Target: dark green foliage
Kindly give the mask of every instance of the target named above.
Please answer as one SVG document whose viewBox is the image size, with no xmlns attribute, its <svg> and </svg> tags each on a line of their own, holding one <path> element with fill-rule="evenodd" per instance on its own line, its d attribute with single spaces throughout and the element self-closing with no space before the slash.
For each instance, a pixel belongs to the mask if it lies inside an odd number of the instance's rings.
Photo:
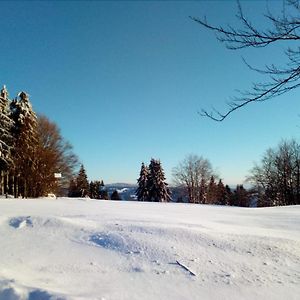
<svg viewBox="0 0 300 300">
<path fill-rule="evenodd" d="M 111 200 L 122 200 L 117 190 L 116 190 L 112 193 L 111 198 Z"/>
<path fill-rule="evenodd" d="M 226 202 L 227 198 L 226 200 L 227 196 L 226 193 L 226 189 L 221 179 L 220 179 L 218 184 L 217 187 L 217 203 L 215 203 L 221 205 L 225 205 L 227 204 Z"/>
<path fill-rule="evenodd" d="M 89 185 L 89 194 L 90 198 L 95 199 L 100 199 L 101 182 L 102 181 L 91 181 Z M 103 184 L 103 181 L 102 182 Z"/>
<path fill-rule="evenodd" d="M 211 176 L 210 181 L 208 187 L 207 194 L 206 203 L 211 204 L 217 204 L 218 201 L 217 196 L 218 198 L 218 193 L 217 184 L 215 182 L 215 177 L 213 176 Z"/>
<path fill-rule="evenodd" d="M 245 207 L 249 207 L 250 201 L 250 199 L 248 193 L 244 187 L 242 186 L 244 185 L 237 185 L 235 192 L 234 190 L 233 199 L 233 205 L 236 206 Z"/>
<path fill-rule="evenodd" d="M 148 167 L 143 164 L 145 163 L 142 163 L 139 179 L 137 180 L 138 184 L 138 187 L 136 191 L 136 194 L 138 201 L 147 201 L 148 199 L 149 194 L 148 185 L 148 181 L 149 171 Z"/>
<path fill-rule="evenodd" d="M 232 197 L 232 193 L 230 188 L 227 184 L 225 187 L 225 188 L 226 193 L 225 198 L 226 196 L 225 205 L 233 205 Z"/>
<path fill-rule="evenodd" d="M 170 192 L 168 186 L 168 185 L 165 181 L 165 176 L 159 160 L 151 159 L 151 161 L 149 167 L 149 171 L 147 183 L 149 193 L 148 200 L 148 201 L 161 202 L 166 202 L 170 201 Z"/>
<path fill-rule="evenodd" d="M 76 178 L 71 180 L 70 182 L 68 195 L 71 197 L 85 197 L 89 195 L 90 188 L 87 177 L 85 169 L 83 165 L 81 165 L 79 172 Z"/>
<path fill-rule="evenodd" d="M 78 175 L 76 179 L 76 183 L 77 191 L 79 197 L 84 197 L 88 195 L 89 191 L 89 185 L 85 169 L 83 165 L 81 165 Z"/>
<path fill-rule="evenodd" d="M 109 194 L 107 190 L 106 189 L 102 189 L 100 192 L 100 199 L 109 200 Z"/>
</svg>

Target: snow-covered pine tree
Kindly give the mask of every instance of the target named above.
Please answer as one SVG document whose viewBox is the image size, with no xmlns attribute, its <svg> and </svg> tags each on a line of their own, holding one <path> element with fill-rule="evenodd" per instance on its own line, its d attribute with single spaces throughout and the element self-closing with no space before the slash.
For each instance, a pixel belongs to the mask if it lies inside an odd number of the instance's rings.
<svg viewBox="0 0 300 300">
<path fill-rule="evenodd" d="M 170 201 L 171 197 L 170 196 L 170 191 L 168 187 L 168 185 L 165 181 L 165 176 L 161 164 L 159 160 L 151 159 L 151 161 L 149 167 L 149 171 L 147 183 L 149 193 L 148 197 L 149 201 L 162 202 L 166 202 Z"/>
<path fill-rule="evenodd" d="M 77 197 L 85 197 L 89 192 L 89 184 L 84 166 L 82 164 L 81 166 L 78 175 L 76 179 L 76 185 Z"/>
<path fill-rule="evenodd" d="M 13 122 L 10 116 L 9 103 L 7 88 L 4 85 L 0 92 L 0 194 L 7 193 L 8 185 L 8 176 L 9 178 L 8 171 L 12 166 L 13 162 L 11 152 L 13 145 L 13 141 L 12 130 Z"/>
<path fill-rule="evenodd" d="M 25 198 L 29 196 L 35 196 L 35 192 L 33 189 L 36 177 L 36 166 L 35 162 L 37 145 L 38 145 L 37 127 L 37 118 L 35 113 L 32 108 L 28 94 L 24 92 L 20 92 L 18 95 L 19 99 L 13 100 L 10 104 L 12 118 L 14 122 L 13 133 L 15 143 L 13 151 L 14 169 L 14 175 L 15 179 L 14 181 L 15 189 L 14 187 L 15 196 L 22 194 Z"/>
<path fill-rule="evenodd" d="M 142 163 L 140 173 L 140 175 L 137 181 L 138 185 L 138 187 L 136 191 L 136 194 L 138 201 L 148 201 L 149 192 L 148 190 L 148 186 L 147 182 L 149 174 L 149 170 L 147 166 L 146 167 L 144 163 Z"/>
</svg>

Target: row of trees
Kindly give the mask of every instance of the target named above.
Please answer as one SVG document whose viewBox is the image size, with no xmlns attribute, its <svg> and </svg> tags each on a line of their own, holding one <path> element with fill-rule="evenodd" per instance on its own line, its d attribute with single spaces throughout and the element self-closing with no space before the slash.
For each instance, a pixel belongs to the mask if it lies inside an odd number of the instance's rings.
<svg viewBox="0 0 300 300">
<path fill-rule="evenodd" d="M 138 187 L 136 191 L 136 194 L 138 201 L 147 201 L 162 202 L 166 202 L 170 201 L 171 197 L 170 191 L 168 187 L 162 166 L 160 161 L 152 158 L 148 167 L 143 162 L 142 164 L 138 181 Z"/>
<path fill-rule="evenodd" d="M 44 116 L 37 116 L 33 110 L 27 93 L 21 91 L 15 99 L 10 100 L 8 92 L 5 86 L 0 90 L 0 194 L 10 194 L 16 197 L 37 197 L 42 196 L 48 193 L 57 193 L 59 188 L 63 187 L 69 180 L 77 164 L 77 158 L 72 151 L 71 145 L 65 141 L 61 135 L 59 130 L 55 123 L 51 122 Z M 63 175 L 59 183 L 53 173 L 62 173 Z"/>
<path fill-rule="evenodd" d="M 105 187 L 103 180 L 99 181 L 92 181 L 88 182 L 88 178 L 86 172 L 86 171 L 83 165 L 81 165 L 78 175 L 70 180 L 68 192 L 68 196 L 71 197 L 88 197 L 94 199 L 102 199 L 109 200 L 109 198 L 112 200 L 121 200 L 121 198 L 117 190 L 115 190 L 110 196 L 106 188 Z"/>
<path fill-rule="evenodd" d="M 254 185 L 257 193 L 258 205 L 261 206 L 290 205 L 300 204 L 300 144 L 293 140 L 288 141 L 283 141 L 275 148 L 268 149 L 263 156 L 260 163 L 255 165 L 251 171 L 251 175 L 248 177 L 248 181 Z"/>
<path fill-rule="evenodd" d="M 179 195 L 178 200 L 193 203 L 208 204 L 229 205 L 242 206 L 246 207 L 250 205 L 251 198 L 250 193 L 246 191 L 243 185 L 238 185 L 233 192 L 228 185 L 224 185 L 221 179 L 217 180 L 218 177 L 211 164 L 208 160 L 196 155 L 189 155 L 173 169 L 173 177 L 175 184 L 179 190 Z"/>
</svg>

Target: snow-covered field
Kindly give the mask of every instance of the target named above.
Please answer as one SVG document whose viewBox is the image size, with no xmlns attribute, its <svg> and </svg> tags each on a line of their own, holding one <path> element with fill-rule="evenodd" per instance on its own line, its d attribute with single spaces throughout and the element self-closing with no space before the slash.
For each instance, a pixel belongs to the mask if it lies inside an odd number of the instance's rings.
<svg viewBox="0 0 300 300">
<path fill-rule="evenodd" d="M 163 203 L 120 202 L 77 199 L 50 199 L 24 200 L 0 199 L 0 299 L 107 299 L 231 299 L 299 299 L 300 291 L 300 206 L 266 208 L 262 209 Z"/>
</svg>

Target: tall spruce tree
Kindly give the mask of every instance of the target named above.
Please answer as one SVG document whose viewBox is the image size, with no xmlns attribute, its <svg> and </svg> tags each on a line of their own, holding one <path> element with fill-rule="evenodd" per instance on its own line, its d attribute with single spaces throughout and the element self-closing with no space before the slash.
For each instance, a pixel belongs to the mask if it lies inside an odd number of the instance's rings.
<svg viewBox="0 0 300 300">
<path fill-rule="evenodd" d="M 209 183 L 208 186 L 207 197 L 207 201 L 205 201 L 209 204 L 216 204 L 217 202 L 217 185 L 215 181 L 215 177 L 213 176 L 212 175 Z"/>
<path fill-rule="evenodd" d="M 14 164 L 14 181 L 15 189 L 14 187 L 15 196 L 21 195 L 26 198 L 29 196 L 36 196 L 33 190 L 35 183 L 36 174 L 34 173 L 37 171 L 36 164 L 36 152 L 38 143 L 37 126 L 37 118 L 35 113 L 32 108 L 28 94 L 24 92 L 20 92 L 17 99 L 13 100 L 10 104 L 12 116 L 14 122 L 13 133 L 15 143 L 14 144 L 13 156 Z"/>
<path fill-rule="evenodd" d="M 168 185 L 165 181 L 165 176 L 161 164 L 159 160 L 151 159 L 151 161 L 149 167 L 149 172 L 147 182 L 148 189 L 149 191 L 149 195 L 148 197 L 149 201 L 160 202 L 166 202 L 170 201 L 171 197 L 170 196 L 170 191 L 168 187 Z"/>
<path fill-rule="evenodd" d="M 84 197 L 88 195 L 89 191 L 89 184 L 84 166 L 82 164 L 79 171 L 78 175 L 76 179 L 76 193 L 78 197 Z"/>
<path fill-rule="evenodd" d="M 8 172 L 12 166 L 13 162 L 11 153 L 13 145 L 13 141 L 12 130 L 13 122 L 10 116 L 9 104 L 8 93 L 4 85 L 0 92 L 0 195 L 8 192 L 7 190 L 9 173 Z"/>
<path fill-rule="evenodd" d="M 216 204 L 222 205 L 226 205 L 226 190 L 224 185 L 221 179 L 220 179 L 217 186 L 217 202 Z"/>
<path fill-rule="evenodd" d="M 138 187 L 136 191 L 136 194 L 138 201 L 148 201 L 149 193 L 148 186 L 148 182 L 149 170 L 147 166 L 143 163 L 142 164 L 140 172 L 140 175 L 137 181 L 138 185 Z"/>
</svg>

